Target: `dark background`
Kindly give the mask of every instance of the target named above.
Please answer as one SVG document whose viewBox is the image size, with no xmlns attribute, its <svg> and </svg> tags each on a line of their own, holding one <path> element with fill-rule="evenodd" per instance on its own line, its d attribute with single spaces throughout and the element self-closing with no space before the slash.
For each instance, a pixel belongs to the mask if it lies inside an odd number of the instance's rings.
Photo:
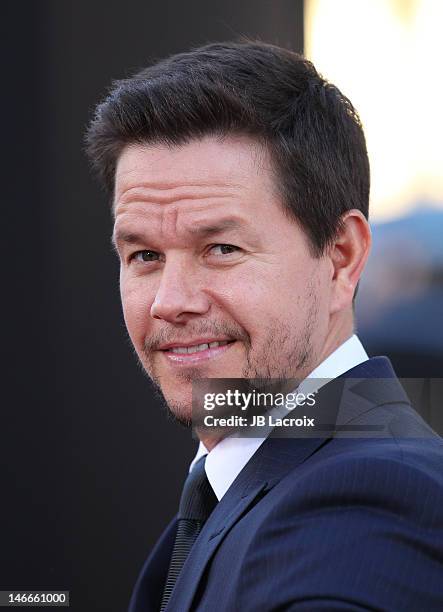
<svg viewBox="0 0 443 612">
<path fill-rule="evenodd" d="M 153 59 L 211 41 L 233 39 L 244 33 L 300 51 L 304 48 L 302 2 L 293 0 L 211 1 L 98 1 L 40 0 L 36 2 L 5 3 L 2 9 L 3 32 L 2 119 L 4 187 L 2 207 L 3 259 L 4 350 L 3 393 L 0 446 L 2 451 L 1 494 L 0 589 L 69 589 L 74 612 L 125 611 L 138 571 L 149 549 L 176 510 L 183 479 L 196 447 L 190 433 L 169 422 L 153 397 L 147 379 L 138 368 L 127 339 L 119 302 L 117 261 L 110 248 L 111 223 L 108 205 L 90 174 L 82 149 L 83 134 L 93 108 L 113 79 L 125 77 Z"/>
<path fill-rule="evenodd" d="M 125 611 L 135 579 L 149 549 L 177 508 L 182 482 L 197 446 L 190 433 L 169 422 L 133 357 L 121 313 L 118 285 L 118 263 L 110 248 L 111 222 L 108 204 L 91 175 L 82 151 L 84 131 L 96 105 L 113 79 L 125 77 L 154 59 L 211 41 L 239 38 L 243 34 L 303 51 L 303 4 L 301 0 L 182 1 L 144 2 L 43 0 L 3 6 L 2 139 L 2 187 L 4 344 L 3 393 L 0 434 L 1 462 L 1 494 L 0 589 L 69 589 L 74 612 Z M 443 338 L 441 322 L 443 307 L 443 214 L 417 202 L 417 210 L 403 220 L 374 226 L 374 252 L 360 288 L 357 304 L 358 333 L 370 354 L 389 354 L 401 376 L 443 376 Z M 442 416 L 425 403 L 424 414 L 437 430 L 443 431 Z"/>
</svg>

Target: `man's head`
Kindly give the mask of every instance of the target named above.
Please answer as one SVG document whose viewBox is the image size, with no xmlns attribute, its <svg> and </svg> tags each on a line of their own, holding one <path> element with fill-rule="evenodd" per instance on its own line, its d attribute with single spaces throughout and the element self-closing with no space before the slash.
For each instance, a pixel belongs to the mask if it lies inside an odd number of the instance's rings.
<svg viewBox="0 0 443 612">
<path fill-rule="evenodd" d="M 195 378 L 292 378 L 304 376 L 352 332 L 352 298 L 369 249 L 368 210 L 369 168 L 362 128 L 351 104 L 335 87 L 325 82 L 306 59 L 288 51 L 259 43 L 214 44 L 163 61 L 116 85 L 98 109 L 88 133 L 88 153 L 112 196 L 115 219 L 114 239 L 121 261 L 121 292 L 125 319 L 133 345 L 145 370 L 161 389 L 172 411 L 182 421 L 190 417 L 191 381 Z M 209 344 L 213 342 L 229 342 L 223 346 L 200 347 L 185 353 L 183 346 Z"/>
</svg>

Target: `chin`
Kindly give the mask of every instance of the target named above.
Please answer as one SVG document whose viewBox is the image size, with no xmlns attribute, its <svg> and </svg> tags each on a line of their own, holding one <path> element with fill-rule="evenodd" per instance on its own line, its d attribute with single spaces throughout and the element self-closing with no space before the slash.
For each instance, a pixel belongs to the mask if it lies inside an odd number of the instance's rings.
<svg viewBox="0 0 443 612">
<path fill-rule="evenodd" d="M 186 426 L 190 426 L 192 421 L 192 391 L 188 394 L 178 394 L 162 392 L 168 411 L 174 420 Z"/>
<path fill-rule="evenodd" d="M 192 412 L 192 408 L 187 404 L 182 404 L 175 402 L 166 402 L 169 414 L 174 421 L 187 428 L 191 428 L 193 425 Z"/>
</svg>

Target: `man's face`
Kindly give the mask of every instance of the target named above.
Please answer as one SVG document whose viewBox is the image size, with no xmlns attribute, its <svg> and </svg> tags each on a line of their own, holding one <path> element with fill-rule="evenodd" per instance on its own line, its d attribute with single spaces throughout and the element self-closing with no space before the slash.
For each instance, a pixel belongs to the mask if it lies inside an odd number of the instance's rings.
<svg viewBox="0 0 443 612">
<path fill-rule="evenodd" d="M 300 227 L 285 214 L 276 191 L 267 156 L 256 143 L 248 138 L 232 136 L 223 140 L 211 137 L 174 147 L 137 145 L 127 147 L 120 156 L 116 170 L 114 236 L 121 262 L 120 285 L 125 322 L 134 347 L 144 369 L 161 390 L 170 409 L 180 421 L 187 422 L 191 417 L 192 380 L 198 378 L 303 378 L 317 365 L 328 330 L 331 268 L 326 258 L 317 259 L 311 255 L 307 237 Z"/>
</svg>

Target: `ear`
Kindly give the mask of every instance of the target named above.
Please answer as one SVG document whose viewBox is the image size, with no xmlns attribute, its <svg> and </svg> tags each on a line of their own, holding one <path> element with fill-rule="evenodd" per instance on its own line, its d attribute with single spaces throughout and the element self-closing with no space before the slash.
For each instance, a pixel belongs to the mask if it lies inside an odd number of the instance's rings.
<svg viewBox="0 0 443 612">
<path fill-rule="evenodd" d="M 342 218 L 342 228 L 330 250 L 329 256 L 332 263 L 332 275 L 330 314 L 341 311 L 352 305 L 353 298 L 356 287 L 367 260 L 371 245 L 371 233 L 369 224 L 360 210 L 352 209 L 344 214 Z"/>
</svg>

